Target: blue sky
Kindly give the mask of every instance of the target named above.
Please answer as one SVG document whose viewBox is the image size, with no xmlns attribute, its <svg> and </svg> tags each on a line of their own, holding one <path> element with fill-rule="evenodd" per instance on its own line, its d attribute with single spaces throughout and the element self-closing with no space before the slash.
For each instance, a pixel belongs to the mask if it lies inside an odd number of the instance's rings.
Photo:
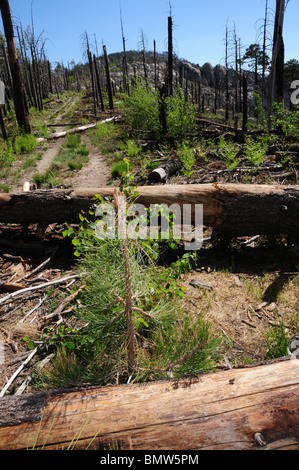
<svg viewBox="0 0 299 470">
<path fill-rule="evenodd" d="M 106 44 L 108 53 L 122 51 L 122 43 L 120 21 L 120 7 L 122 11 L 123 23 L 127 50 L 139 48 L 141 28 L 147 41 L 147 49 L 152 51 L 155 38 L 158 52 L 167 51 L 167 18 L 169 14 L 169 1 L 162 0 L 33 0 L 33 8 L 35 32 L 37 37 L 44 29 L 43 38 L 47 38 L 46 47 L 49 59 L 53 63 L 60 61 L 67 63 L 72 61 L 83 62 L 81 39 L 82 33 L 86 30 L 92 40 L 96 36 L 100 53 L 102 49 L 102 44 Z M 175 51 L 178 56 L 200 65 L 209 62 L 213 65 L 224 62 L 224 40 L 226 21 L 230 30 L 236 25 L 236 30 L 244 49 L 256 41 L 258 27 L 262 25 L 266 0 L 171 0 L 174 23 L 174 37 Z M 286 61 L 293 58 L 299 59 L 299 30 L 298 26 L 299 10 L 299 0 L 290 0 L 286 13 L 284 31 L 286 54 Z M 17 22 L 21 21 L 24 28 L 31 24 L 31 0 L 10 0 L 12 14 Z M 275 10 L 276 0 L 269 0 L 269 6 Z M 273 26 L 269 28 L 272 34 Z"/>
</svg>

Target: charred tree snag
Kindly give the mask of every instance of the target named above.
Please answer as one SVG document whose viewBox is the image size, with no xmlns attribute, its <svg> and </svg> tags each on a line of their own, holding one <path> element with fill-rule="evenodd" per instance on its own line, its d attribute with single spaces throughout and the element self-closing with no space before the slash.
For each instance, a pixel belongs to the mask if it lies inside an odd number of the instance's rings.
<svg viewBox="0 0 299 470">
<path fill-rule="evenodd" d="M 112 89 L 110 74 L 108 57 L 107 52 L 106 46 L 104 44 L 103 46 L 104 60 L 105 66 L 106 78 L 108 94 L 109 102 L 109 106 L 110 110 L 113 110 L 114 108 L 113 96 Z"/>
<path fill-rule="evenodd" d="M 168 95 L 171 96 L 173 95 L 173 21 L 171 16 L 169 16 L 168 19 Z"/>
<path fill-rule="evenodd" d="M 299 428 L 298 399 L 299 389 L 298 374 L 299 360 L 282 360 L 268 364 L 201 375 L 178 380 L 162 381 L 143 384 L 112 386 L 64 391 L 46 391 L 2 398 L 0 404 L 0 450 L 42 449 L 49 450 L 65 450 L 73 441 L 76 450 L 90 449 L 97 450 L 101 449 L 112 450 L 117 442 L 123 450 L 246 450 L 299 449 Z"/>
<path fill-rule="evenodd" d="M 94 108 L 94 114 L 96 118 L 97 116 L 97 104 L 96 93 L 94 76 L 93 63 L 92 59 L 92 55 L 90 51 L 89 50 L 87 51 L 89 64 L 90 70 L 91 79 L 92 87 L 93 100 Z"/>
<path fill-rule="evenodd" d="M 194 216 L 195 204 L 203 204 L 203 225 L 214 228 L 214 233 L 223 238 L 256 235 L 288 234 L 298 239 L 299 233 L 299 191 L 298 186 L 267 185 L 225 184 L 214 184 L 189 185 L 146 186 L 138 188 L 138 197 L 136 202 L 148 207 L 152 204 L 179 204 L 183 212 L 183 204 L 191 204 Z M 39 223 L 46 225 L 54 222 L 59 223 L 78 223 L 78 214 L 82 211 L 87 214 L 94 202 L 94 194 L 113 199 L 113 188 L 44 190 L 15 194 L 0 194 L 0 223 L 15 223 L 22 224 Z"/>
<path fill-rule="evenodd" d="M 100 99 L 102 113 L 103 112 L 105 111 L 105 107 L 104 105 L 102 89 L 100 79 L 100 75 L 99 73 L 97 61 L 95 55 L 93 55 L 94 66 L 95 70 L 97 83 L 98 91 Z"/>
<path fill-rule="evenodd" d="M 3 138 L 5 141 L 7 138 L 7 134 L 4 121 L 2 110 L 2 106 L 0 103 L 0 125 Z"/>
<path fill-rule="evenodd" d="M 0 5 L 4 29 L 7 42 L 9 63 L 13 85 L 13 94 L 16 116 L 19 127 L 24 129 L 25 133 L 30 133 L 31 131 L 28 118 L 26 114 L 25 101 L 25 96 L 22 82 L 21 73 L 14 36 L 14 32 L 13 28 L 10 8 L 8 0 L 1 0 Z"/>
<path fill-rule="evenodd" d="M 269 127 L 270 125 L 270 116 L 272 113 L 272 107 L 274 102 L 281 103 L 283 102 L 284 90 L 284 50 L 283 31 L 284 15 L 286 7 L 286 0 L 276 0 L 276 8 L 274 32 L 273 41 L 272 62 L 271 69 L 269 91 L 269 102 L 268 109 Z"/>
<path fill-rule="evenodd" d="M 243 117 L 242 130 L 243 132 L 247 132 L 248 114 L 248 84 L 247 77 L 245 73 L 243 73 L 243 77 L 242 81 L 243 85 L 243 104 L 242 111 Z"/>
</svg>

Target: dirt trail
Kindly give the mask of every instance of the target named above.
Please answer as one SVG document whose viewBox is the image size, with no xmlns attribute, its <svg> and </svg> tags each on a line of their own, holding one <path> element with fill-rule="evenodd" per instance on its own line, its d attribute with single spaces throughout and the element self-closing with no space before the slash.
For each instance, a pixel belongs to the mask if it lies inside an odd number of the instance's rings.
<svg viewBox="0 0 299 470">
<path fill-rule="evenodd" d="M 73 176 L 67 178 L 67 179 L 64 183 L 76 188 L 80 187 L 83 188 L 94 188 L 106 186 L 110 175 L 110 171 L 103 157 L 98 149 L 90 143 L 90 139 L 86 135 L 82 135 L 82 143 L 84 143 L 89 151 L 89 163 L 80 170 L 75 171 Z M 35 169 L 34 173 L 43 173 L 50 168 L 56 156 L 58 155 L 61 145 L 63 145 L 66 139 L 64 138 L 59 138 L 58 140 L 49 144 L 49 148 L 44 154 L 42 160 L 39 161 Z"/>
<path fill-rule="evenodd" d="M 42 173 L 48 170 L 50 167 L 53 161 L 58 154 L 61 146 L 64 142 L 64 139 L 59 139 L 59 141 L 53 142 L 49 144 L 49 147 L 43 155 L 43 159 L 39 161 L 35 170 L 35 173 Z"/>
<path fill-rule="evenodd" d="M 89 138 L 83 135 L 82 137 L 82 141 L 86 146 L 89 151 L 89 163 L 84 167 L 72 178 L 68 179 L 69 183 L 74 187 L 89 188 L 95 188 L 107 186 L 110 174 L 110 170 L 106 163 L 104 158 L 96 147 L 91 144 Z"/>
</svg>

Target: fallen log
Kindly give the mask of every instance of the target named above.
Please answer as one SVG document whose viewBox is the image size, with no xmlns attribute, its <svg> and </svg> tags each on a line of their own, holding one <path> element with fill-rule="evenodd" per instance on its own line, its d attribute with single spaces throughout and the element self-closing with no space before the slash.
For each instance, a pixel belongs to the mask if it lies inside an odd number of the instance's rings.
<svg viewBox="0 0 299 470">
<path fill-rule="evenodd" d="M 176 174 L 180 168 L 180 162 L 176 159 L 170 159 L 163 163 L 157 168 L 155 169 L 149 174 L 148 179 L 149 183 L 166 183 L 169 178 L 171 176 Z"/>
<path fill-rule="evenodd" d="M 190 377 L 185 379 L 154 382 L 143 384 L 112 386 L 64 391 L 48 391 L 5 397 L 0 400 L 0 450 L 42 449 L 48 450 L 74 448 L 79 450 L 87 448 L 91 449 L 154 450 L 212 450 L 299 449 L 299 418 L 298 411 L 299 389 L 299 360 L 286 358 L 282 361 L 243 369 L 233 369 Z"/>
<path fill-rule="evenodd" d="M 203 204 L 203 224 L 214 229 L 218 236 L 226 237 L 283 234 L 287 234 L 298 239 L 299 231 L 299 186 L 269 185 L 222 184 L 150 186 L 138 188 L 138 197 L 137 202 L 147 207 L 153 204 L 179 204 L 183 211 L 184 205 L 190 204 L 193 218 L 196 204 Z M 114 188 L 41 190 L 14 194 L 0 194 L 0 223 L 15 223 L 20 224 L 39 223 L 46 227 L 53 222 L 60 223 L 78 223 L 78 213 L 83 212 L 88 213 L 94 202 L 94 195 L 99 194 L 103 197 L 113 197 Z"/>
</svg>

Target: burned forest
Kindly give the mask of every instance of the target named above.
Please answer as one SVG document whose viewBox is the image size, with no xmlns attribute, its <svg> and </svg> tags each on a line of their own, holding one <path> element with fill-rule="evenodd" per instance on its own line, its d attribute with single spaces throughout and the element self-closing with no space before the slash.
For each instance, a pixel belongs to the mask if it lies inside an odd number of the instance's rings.
<svg viewBox="0 0 299 470">
<path fill-rule="evenodd" d="M 128 456 L 135 451 L 264 450 L 299 450 L 299 101 L 299 59 L 285 60 L 284 23 L 291 0 L 264 0 L 265 11 L 254 43 L 243 45 L 237 23 L 224 19 L 223 56 L 218 65 L 196 64 L 177 55 L 175 8 L 170 4 L 165 16 L 165 44 L 148 44 L 145 31 L 141 29 L 138 51 L 128 49 L 123 11 L 116 11 L 116 21 L 120 25 L 119 52 L 114 52 L 107 40 L 98 41 L 95 33 L 83 27 L 78 42 L 84 60 L 52 62 L 48 53 L 46 31 L 39 32 L 34 23 L 34 2 L 31 6 L 31 26 L 24 25 L 7 0 L 0 0 L 2 27 L 0 35 L 0 450 L 98 450 L 111 456 L 125 450 Z"/>
</svg>

